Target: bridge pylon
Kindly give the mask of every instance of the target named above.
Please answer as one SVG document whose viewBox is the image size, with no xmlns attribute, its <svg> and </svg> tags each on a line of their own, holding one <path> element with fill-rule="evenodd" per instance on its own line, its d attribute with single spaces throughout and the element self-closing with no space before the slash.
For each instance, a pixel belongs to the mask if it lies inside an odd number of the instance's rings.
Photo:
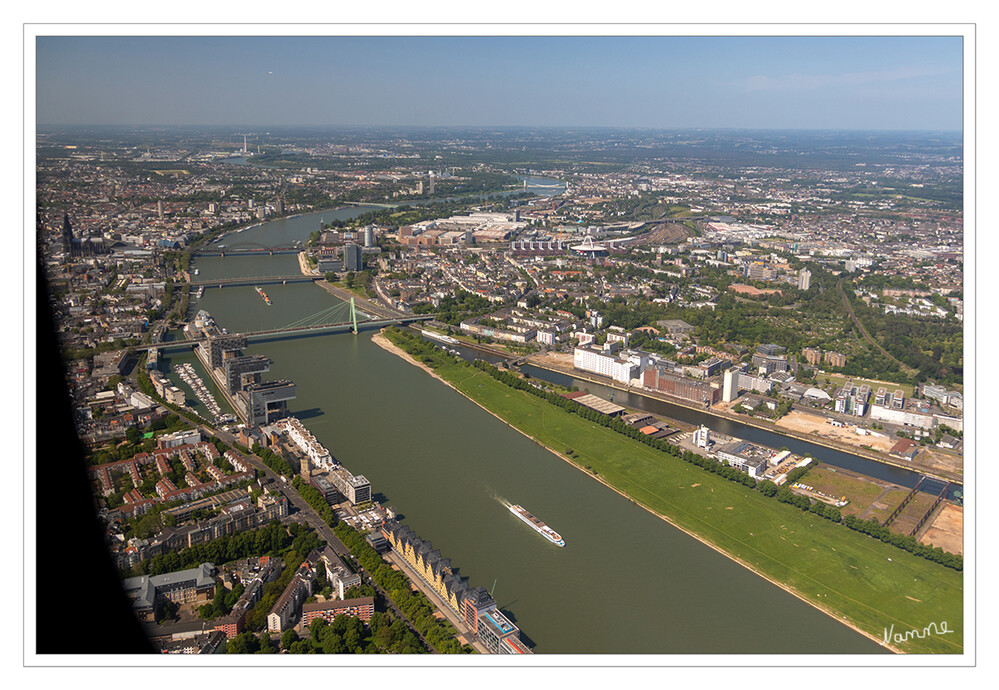
<svg viewBox="0 0 999 690">
<path fill-rule="evenodd" d="M 354 297 L 351 297 L 350 304 L 350 315 L 353 325 L 352 331 L 356 336 L 358 333 L 357 320 L 356 313 L 356 309 Z"/>
</svg>

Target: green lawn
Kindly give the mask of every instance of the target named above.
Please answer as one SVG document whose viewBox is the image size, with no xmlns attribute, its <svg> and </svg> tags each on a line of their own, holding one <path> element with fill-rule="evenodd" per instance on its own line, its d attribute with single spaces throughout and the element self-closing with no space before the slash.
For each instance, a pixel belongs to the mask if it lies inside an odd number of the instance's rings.
<svg viewBox="0 0 999 690">
<path fill-rule="evenodd" d="M 821 466 L 812 470 L 801 481 L 824 493 L 835 496 L 845 496 L 849 502 L 841 511 L 844 515 L 850 513 L 859 515 L 870 506 L 873 501 L 880 495 L 883 489 L 879 484 L 843 474 L 825 466 Z"/>
<path fill-rule="evenodd" d="M 600 477 L 638 502 L 752 566 L 761 573 L 794 589 L 804 598 L 830 610 L 881 640 L 885 629 L 893 625 L 896 631 L 920 630 L 931 623 L 946 621 L 957 633 L 909 641 L 901 648 L 910 653 L 961 653 L 963 646 L 962 574 L 790 506 L 726 480 L 555 407 L 527 393 L 512 389 L 475 369 L 456 365 L 437 368 L 438 373 L 469 397 L 552 449 L 561 450 L 571 446 L 578 456 L 573 460 L 580 468 L 589 465 Z"/>
<path fill-rule="evenodd" d="M 833 373 L 816 373 L 816 380 L 822 384 L 827 377 L 831 382 L 841 388 L 848 381 L 852 381 L 854 385 L 860 386 L 866 383 L 871 389 L 871 404 L 873 404 L 873 399 L 879 388 L 885 387 L 890 395 L 900 388 L 908 399 L 913 396 L 913 386 L 910 384 L 902 384 L 887 382 L 880 382 L 859 377 L 851 377 Z"/>
</svg>

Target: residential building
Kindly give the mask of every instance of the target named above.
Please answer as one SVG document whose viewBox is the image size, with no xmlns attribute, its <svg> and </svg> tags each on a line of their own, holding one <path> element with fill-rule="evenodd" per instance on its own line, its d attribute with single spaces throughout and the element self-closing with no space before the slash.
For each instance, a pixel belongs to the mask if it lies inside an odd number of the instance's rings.
<svg viewBox="0 0 999 690">
<path fill-rule="evenodd" d="M 817 348 L 803 348 L 802 353 L 808 363 L 812 365 L 818 365 L 822 360 L 822 351 Z"/>
<path fill-rule="evenodd" d="M 307 564 L 303 564 L 293 577 L 274 605 L 267 617 L 268 627 L 268 632 L 280 633 L 294 624 L 298 617 L 302 602 L 311 595 L 314 576 Z"/>
<path fill-rule="evenodd" d="M 839 353 L 829 351 L 831 352 L 824 352 L 823 361 L 833 367 L 844 367 L 846 363 L 846 355 Z"/>
<path fill-rule="evenodd" d="M 302 623 L 306 626 L 310 625 L 312 621 L 318 618 L 331 622 L 337 615 L 345 615 L 358 618 L 365 622 L 369 622 L 374 611 L 374 597 L 363 597 L 343 600 L 331 600 L 302 605 Z"/>
</svg>

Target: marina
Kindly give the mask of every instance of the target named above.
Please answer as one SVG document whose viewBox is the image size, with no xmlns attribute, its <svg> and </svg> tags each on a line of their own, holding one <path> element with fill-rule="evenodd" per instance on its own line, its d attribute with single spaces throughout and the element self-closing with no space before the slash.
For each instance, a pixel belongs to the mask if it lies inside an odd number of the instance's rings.
<svg viewBox="0 0 999 690">
<path fill-rule="evenodd" d="M 222 412 L 221 408 L 195 371 L 191 363 L 181 363 L 174 368 L 184 383 L 192 389 L 199 400 L 211 412 L 214 424 L 223 424 L 237 421 L 234 415 Z"/>
</svg>

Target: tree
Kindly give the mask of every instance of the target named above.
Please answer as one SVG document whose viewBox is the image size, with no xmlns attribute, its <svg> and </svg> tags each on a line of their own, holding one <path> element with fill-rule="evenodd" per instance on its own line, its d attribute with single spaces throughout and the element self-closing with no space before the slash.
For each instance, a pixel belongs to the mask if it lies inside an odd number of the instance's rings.
<svg viewBox="0 0 999 690">
<path fill-rule="evenodd" d="M 269 635 L 265 632 L 260 639 L 260 647 L 257 653 L 262 654 L 276 654 L 279 650 Z"/>
<path fill-rule="evenodd" d="M 281 647 L 286 650 L 290 650 L 291 645 L 299 641 L 299 637 L 296 631 L 292 628 L 287 630 L 282 634 L 281 641 Z"/>
<path fill-rule="evenodd" d="M 768 480 L 764 480 L 758 484 L 757 489 L 766 496 L 771 497 L 777 493 L 778 489 L 777 485 L 773 482 Z"/>
<path fill-rule="evenodd" d="M 247 654 L 256 653 L 260 648 L 260 641 L 252 632 L 242 632 L 227 642 L 226 654 Z"/>
<path fill-rule="evenodd" d="M 321 618 L 315 618 L 309 626 L 310 634 L 311 638 L 318 641 L 323 639 L 326 630 L 329 626 L 328 622 Z"/>
<path fill-rule="evenodd" d="M 142 433 L 138 426 L 133 425 L 127 428 L 125 435 L 128 442 L 134 445 L 140 442 L 142 437 Z"/>
<path fill-rule="evenodd" d="M 307 654 L 314 653 L 314 650 L 308 641 L 300 640 L 291 644 L 287 651 L 291 654 Z"/>
<path fill-rule="evenodd" d="M 361 645 L 364 635 L 364 627 L 362 622 L 356 617 L 349 617 L 345 630 L 342 636 L 345 644 L 348 649 L 355 652 L 361 650 Z"/>
<path fill-rule="evenodd" d="M 326 635 L 322 643 L 322 649 L 324 654 L 341 654 L 350 651 L 344 642 L 343 638 L 337 633 L 330 631 Z"/>
</svg>

